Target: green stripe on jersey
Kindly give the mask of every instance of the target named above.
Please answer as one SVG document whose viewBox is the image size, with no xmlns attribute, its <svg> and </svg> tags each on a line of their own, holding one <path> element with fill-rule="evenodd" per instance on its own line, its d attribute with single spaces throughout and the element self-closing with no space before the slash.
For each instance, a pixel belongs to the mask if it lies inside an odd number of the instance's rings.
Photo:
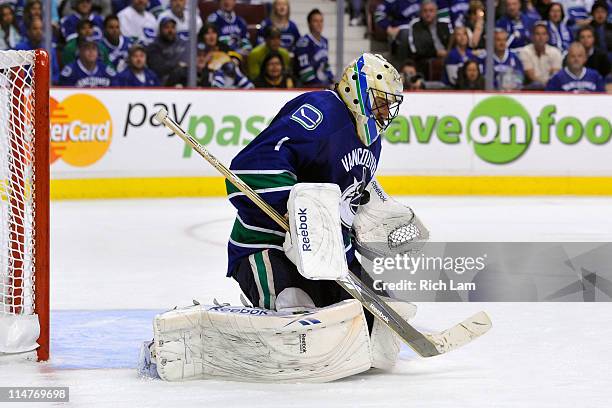
<svg viewBox="0 0 612 408">
<path fill-rule="evenodd" d="M 244 173 L 236 174 L 239 178 L 253 189 L 256 190 L 283 187 L 290 187 L 297 183 L 296 177 L 291 173 L 282 171 L 277 174 L 263 173 L 257 173 L 255 171 L 252 173 Z M 228 195 L 240 192 L 241 191 L 228 180 L 226 180 L 226 190 Z"/>
<path fill-rule="evenodd" d="M 284 233 L 280 232 L 280 231 L 276 234 L 272 232 L 256 231 L 258 230 L 251 229 L 241 223 L 238 217 L 235 221 L 230 237 L 235 242 L 238 244 L 243 244 L 247 245 L 252 244 L 265 244 L 282 246 L 284 241 Z"/>
<path fill-rule="evenodd" d="M 264 308 L 270 309 L 270 291 L 268 285 L 268 280 L 266 268 L 263 259 L 262 251 L 253 254 L 255 261 L 260 284 L 261 286 L 264 297 Z"/>
</svg>

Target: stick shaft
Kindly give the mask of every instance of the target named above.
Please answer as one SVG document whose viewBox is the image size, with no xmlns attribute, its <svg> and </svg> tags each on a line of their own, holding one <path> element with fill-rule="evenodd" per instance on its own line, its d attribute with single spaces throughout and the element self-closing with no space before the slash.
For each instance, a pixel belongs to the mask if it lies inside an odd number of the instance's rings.
<svg viewBox="0 0 612 408">
<path fill-rule="evenodd" d="M 265 201 L 249 186 L 239 178 L 229 169 L 214 156 L 202 145 L 190 135 L 184 132 L 174 120 L 167 116 L 161 122 L 165 125 L 188 144 L 206 160 L 237 188 L 253 201 L 257 206 L 269 216 L 282 228 L 286 231 L 289 231 L 289 222 L 282 216 L 271 206 Z"/>
</svg>

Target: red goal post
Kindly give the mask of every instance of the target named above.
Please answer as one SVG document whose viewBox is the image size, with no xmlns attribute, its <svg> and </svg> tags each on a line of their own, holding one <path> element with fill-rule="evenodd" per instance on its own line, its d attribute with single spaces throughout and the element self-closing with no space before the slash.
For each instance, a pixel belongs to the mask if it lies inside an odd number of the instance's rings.
<svg viewBox="0 0 612 408">
<path fill-rule="evenodd" d="M 49 129 L 49 54 L 43 50 L 26 51 L 0 51 L 0 356 L 23 356 L 44 361 L 49 359 Z"/>
</svg>

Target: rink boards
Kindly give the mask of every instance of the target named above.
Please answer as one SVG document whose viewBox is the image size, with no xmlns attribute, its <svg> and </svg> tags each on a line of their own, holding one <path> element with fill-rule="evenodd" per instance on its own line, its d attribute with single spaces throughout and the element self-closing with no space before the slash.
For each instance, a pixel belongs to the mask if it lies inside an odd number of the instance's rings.
<svg viewBox="0 0 612 408">
<path fill-rule="evenodd" d="M 609 159 L 612 117 L 609 108 L 612 96 L 532 93 L 453 93 L 426 92 L 406 94 L 399 116 L 385 132 L 382 153 L 376 174 L 392 194 L 486 194 L 519 195 L 559 194 L 612 195 L 612 163 Z M 152 116 L 162 107 L 225 164 L 263 130 L 283 104 L 303 91 L 154 90 L 109 89 L 91 90 L 60 88 L 52 89 L 51 126 L 52 197 L 57 198 L 164 197 L 185 196 L 223 196 L 225 192 L 222 180 L 212 168 L 175 137 L 153 122 Z"/>
</svg>

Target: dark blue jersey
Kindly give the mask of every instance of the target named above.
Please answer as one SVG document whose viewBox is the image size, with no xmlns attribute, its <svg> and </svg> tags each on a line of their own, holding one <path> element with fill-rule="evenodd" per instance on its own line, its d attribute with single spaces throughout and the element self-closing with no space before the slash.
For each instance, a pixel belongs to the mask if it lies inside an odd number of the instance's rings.
<svg viewBox="0 0 612 408">
<path fill-rule="evenodd" d="M 573 40 L 573 36 L 572 32 L 567 25 L 566 22 L 561 22 L 557 25 L 551 22 L 552 21 L 547 21 L 547 26 L 549 35 L 549 39 L 548 44 L 549 44 L 558 48 L 563 52 L 566 52 Z"/>
<path fill-rule="evenodd" d="M 83 19 L 82 16 L 74 12 L 73 14 L 63 17 L 60 22 L 61 30 L 62 35 L 66 41 L 70 40 L 77 37 L 77 26 L 79 22 Z M 94 34 L 92 37 L 96 40 L 102 39 L 103 27 L 103 21 L 102 17 L 92 12 L 86 19 L 92 22 L 93 26 Z"/>
<path fill-rule="evenodd" d="M 449 18 L 453 26 L 464 26 L 467 21 L 467 16 L 469 8 L 469 0 L 449 0 Z"/>
<path fill-rule="evenodd" d="M 219 42 L 224 43 L 233 50 L 238 51 L 249 51 L 253 48 L 248 38 L 248 29 L 245 20 L 234 12 L 230 13 L 225 12 L 222 10 L 218 10 L 209 15 L 207 21 L 213 24 L 217 27 L 219 34 Z"/>
<path fill-rule="evenodd" d="M 484 62 L 480 56 L 475 54 L 470 48 L 466 49 L 465 55 L 461 54 L 456 47 L 450 50 L 444 62 L 445 67 L 442 78 L 443 82 L 448 85 L 455 85 L 457 78 L 459 69 L 468 61 L 471 60 L 478 62 L 481 73 L 483 72 L 482 67 Z"/>
<path fill-rule="evenodd" d="M 515 52 L 508 50 L 507 49 L 501 59 L 495 54 L 493 55 L 494 69 L 494 85 L 496 89 L 521 89 L 524 78 L 524 69 L 521 60 Z M 486 53 L 482 53 L 481 60 L 483 63 L 483 72 L 487 71 L 484 63 L 486 59 Z"/>
<path fill-rule="evenodd" d="M 334 77 L 329 64 L 328 47 L 328 42 L 326 38 L 322 36 L 319 41 L 310 34 L 306 34 L 298 40 L 295 50 L 295 57 L 297 64 L 298 75 L 300 80 L 303 84 L 310 85 L 327 86 L 333 84 Z"/>
<path fill-rule="evenodd" d="M 101 61 L 98 61 L 95 68 L 90 71 L 83 66 L 80 60 L 76 60 L 76 61 L 64 67 L 61 72 L 60 77 L 60 85 L 80 87 L 107 87 L 114 84 L 116 72 L 110 67 L 105 66 Z"/>
<path fill-rule="evenodd" d="M 548 82 L 546 86 L 546 91 L 561 91 L 578 93 L 579 92 L 605 92 L 605 87 L 604 82 L 600 74 L 595 70 L 587 68 L 583 68 L 581 75 L 577 76 L 572 74 L 566 67 L 555 74 Z"/>
<path fill-rule="evenodd" d="M 106 37 L 103 37 L 102 40 L 103 45 L 107 48 L 109 56 L 110 61 L 116 70 L 121 70 L 124 68 L 127 61 L 129 49 L 133 42 L 128 37 L 121 35 L 119 38 L 119 43 L 116 45 L 110 43 Z"/>
<path fill-rule="evenodd" d="M 136 75 L 131 69 L 128 68 L 117 74 L 115 81 L 115 85 L 119 86 L 128 87 L 145 87 L 160 86 L 159 80 L 156 74 L 151 69 L 145 68 L 140 75 Z"/>
<path fill-rule="evenodd" d="M 522 12 L 517 20 L 513 19 L 505 15 L 500 18 L 496 23 L 496 28 L 500 28 L 508 33 L 508 39 L 507 44 L 509 49 L 516 49 L 524 46 L 530 43 L 530 33 L 534 21 L 532 20 L 523 13 Z"/>
<path fill-rule="evenodd" d="M 315 91 L 305 93 L 288 102 L 279 112 L 268 127 L 264 130 L 232 160 L 230 168 L 245 182 L 258 192 L 262 198 L 281 214 L 286 214 L 288 196 L 293 185 L 300 182 L 336 183 L 342 192 L 341 214 L 347 259 L 350 264 L 355 254 L 348 235 L 364 190 L 376 171 L 381 150 L 381 137 L 368 148 L 358 138 L 352 114 L 334 91 Z M 282 249 L 285 234 L 283 230 L 244 195 L 227 182 L 228 198 L 238 211 L 228 245 L 228 277 L 241 258 L 267 248 Z"/>
<path fill-rule="evenodd" d="M 281 46 L 291 52 L 293 52 L 295 46 L 300 37 L 300 33 L 298 27 L 294 22 L 290 20 L 287 26 L 281 29 Z M 265 41 L 264 36 L 265 28 L 272 25 L 271 19 L 267 18 L 262 21 L 260 29 L 258 31 L 257 43 L 260 44 Z"/>
<path fill-rule="evenodd" d="M 375 21 L 378 26 L 385 30 L 390 26 L 395 27 L 408 24 L 415 18 L 419 17 L 420 2 L 417 0 L 384 0 L 377 8 L 375 12 Z"/>
</svg>

